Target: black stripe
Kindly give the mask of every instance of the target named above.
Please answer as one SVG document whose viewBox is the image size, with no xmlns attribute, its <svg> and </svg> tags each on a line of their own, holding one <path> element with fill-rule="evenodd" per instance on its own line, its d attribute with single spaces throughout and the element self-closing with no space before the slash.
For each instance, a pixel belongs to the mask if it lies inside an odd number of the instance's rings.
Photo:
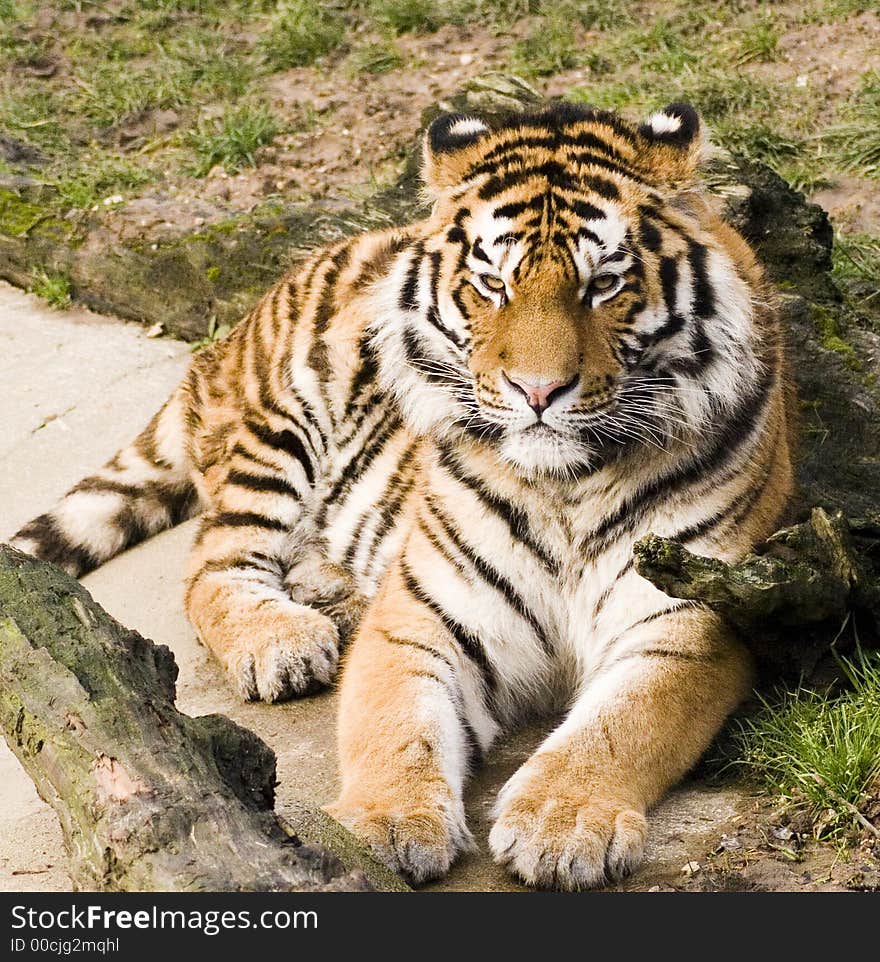
<svg viewBox="0 0 880 962">
<path fill-rule="evenodd" d="M 12 539 L 26 539 L 36 541 L 35 555 L 41 559 L 58 565 L 73 567 L 75 576 L 79 577 L 95 569 L 104 559 L 94 554 L 86 548 L 71 541 L 51 516 L 44 514 L 30 521 Z"/>
<path fill-rule="evenodd" d="M 279 432 L 274 431 L 266 425 L 251 421 L 245 421 L 245 427 L 263 443 L 275 450 L 280 450 L 292 457 L 300 463 L 310 486 L 314 485 L 315 475 L 313 466 L 300 437 L 287 428 Z"/>
<path fill-rule="evenodd" d="M 100 477 L 94 476 L 81 481 L 73 487 L 69 493 L 83 492 L 112 493 L 124 498 L 129 503 L 120 505 L 120 511 L 131 509 L 138 504 L 150 502 L 149 507 L 153 508 L 157 506 L 165 511 L 172 526 L 183 520 L 188 516 L 186 512 L 193 502 L 196 494 L 195 486 L 186 478 L 176 481 L 146 480 L 138 486 Z"/>
<path fill-rule="evenodd" d="M 608 217 L 604 211 L 592 204 L 581 200 L 577 200 L 571 206 L 573 213 L 584 220 L 604 220 Z"/>
<path fill-rule="evenodd" d="M 482 578 L 504 597 L 510 607 L 526 621 L 533 630 L 546 654 L 552 654 L 553 649 L 545 630 L 512 583 L 491 564 L 482 557 L 463 537 L 433 498 L 428 496 L 426 503 L 430 513 L 440 525 L 445 535 L 474 568 Z"/>
<path fill-rule="evenodd" d="M 527 201 L 516 201 L 503 204 L 493 210 L 493 217 L 496 219 L 514 219 L 527 210 L 542 210 L 544 201 L 542 194 L 538 194 Z"/>
<path fill-rule="evenodd" d="M 470 321 L 470 313 L 463 299 L 463 294 L 464 290 L 471 286 L 467 280 L 462 280 L 454 290 L 452 294 L 452 298 L 454 303 L 465 321 Z"/>
<path fill-rule="evenodd" d="M 620 632 L 617 637 L 618 639 L 623 636 L 636 629 L 659 620 L 669 615 L 675 614 L 684 610 L 700 610 L 703 606 L 696 602 L 687 600 L 682 600 L 644 617 L 633 623 L 627 628 Z"/>
<path fill-rule="evenodd" d="M 532 535 L 527 515 L 520 509 L 486 487 L 483 481 L 470 475 L 458 462 L 451 451 L 446 446 L 439 446 L 440 455 L 439 462 L 452 478 L 469 489 L 506 524 L 513 539 L 526 547 L 552 572 L 558 572 L 558 562 L 537 543 Z"/>
<path fill-rule="evenodd" d="M 680 601 L 645 617 L 632 624 L 627 628 L 617 633 L 604 644 L 593 672 L 594 677 L 612 666 L 621 660 L 622 656 L 613 658 L 609 663 L 606 658 L 612 653 L 614 648 L 627 634 L 636 629 L 671 614 L 688 609 L 696 611 L 703 610 L 703 606 L 691 601 Z"/>
<path fill-rule="evenodd" d="M 641 184 L 645 182 L 643 178 L 631 168 L 590 151 L 580 151 L 582 152 L 568 154 L 567 160 L 571 164 L 582 166 L 597 167 L 626 177 Z"/>
<path fill-rule="evenodd" d="M 653 338 L 655 342 L 661 339 L 672 336 L 680 331 L 684 325 L 685 319 L 677 312 L 677 289 L 679 274 L 676 258 L 663 256 L 660 260 L 659 272 L 664 300 L 668 316 L 667 320 L 661 328 L 655 332 Z"/>
<path fill-rule="evenodd" d="M 755 493 L 754 487 L 750 486 L 721 509 L 671 536 L 670 539 L 683 544 L 696 540 L 722 524 L 726 520 L 736 513 L 745 504 L 752 503 Z M 763 491 L 763 484 L 758 491 Z"/>
<path fill-rule="evenodd" d="M 277 559 L 258 552 L 253 552 L 245 555 L 233 555 L 218 559 L 212 559 L 205 562 L 191 580 L 195 580 L 202 572 L 243 571 L 257 571 L 270 576 L 280 582 L 285 570 Z"/>
<path fill-rule="evenodd" d="M 379 524 L 383 522 L 390 510 L 395 511 L 399 508 L 399 501 L 392 497 L 401 480 L 401 474 L 412 459 L 415 447 L 415 442 L 405 449 L 395 469 L 390 475 L 382 493 L 375 503 L 363 511 L 359 517 L 352 531 L 351 538 L 344 554 L 344 563 L 350 567 L 360 547 L 363 531 L 368 521 L 374 516 L 378 507 L 383 506 L 383 511 Z M 375 544 L 375 539 L 370 540 Z"/>
<path fill-rule="evenodd" d="M 710 281 L 707 266 L 707 251 L 706 247 L 690 241 L 688 251 L 688 257 L 693 279 L 694 291 L 694 313 L 699 317 L 705 319 L 713 316 L 715 312 L 715 299 L 714 290 Z"/>
<path fill-rule="evenodd" d="M 576 134 L 557 128 L 538 135 L 516 137 L 502 142 L 481 157 L 479 163 L 470 169 L 464 179 L 468 179 L 482 172 L 490 172 L 503 164 L 508 164 L 524 150 L 539 149 L 557 150 L 562 147 L 573 148 L 584 148 L 587 156 L 597 156 L 606 163 L 614 163 L 621 172 L 631 175 L 631 168 L 619 150 L 592 131 L 582 130 Z M 610 127 L 620 137 L 631 143 L 634 135 L 619 119 L 608 114 L 603 117 L 596 116 L 583 118 L 573 122 L 581 123 L 598 122 Z"/>
<path fill-rule="evenodd" d="M 413 246 L 413 251 L 399 298 L 399 306 L 402 311 L 415 311 L 419 309 L 418 296 L 418 284 L 424 250 L 424 243 L 420 241 Z"/>
<path fill-rule="evenodd" d="M 361 290 L 387 273 L 388 266 L 394 261 L 395 257 L 408 247 L 412 239 L 404 234 L 389 239 L 376 250 L 371 257 L 367 259 L 361 264 L 359 272 L 351 285 L 354 290 Z"/>
<path fill-rule="evenodd" d="M 387 642 L 394 645 L 413 648 L 428 654 L 443 663 L 453 672 L 455 672 L 455 667 L 451 661 L 444 655 L 436 649 L 425 643 L 391 634 L 385 630 L 381 632 Z"/>
<path fill-rule="evenodd" d="M 372 348 L 371 336 L 364 332 L 359 340 L 358 345 L 358 352 L 360 359 L 360 364 L 353 376 L 349 387 L 348 396 L 343 415 L 343 420 L 348 420 L 354 408 L 361 399 L 365 389 L 376 381 L 378 374 L 378 363 Z"/>
<path fill-rule="evenodd" d="M 701 478 L 706 479 L 730 462 L 750 436 L 755 425 L 755 421 L 765 404 L 769 393 L 775 383 L 776 375 L 773 370 L 767 370 L 733 415 L 716 435 L 707 450 L 696 457 L 690 458 L 669 474 L 662 476 L 622 502 L 617 510 L 606 516 L 598 527 L 584 539 L 581 548 L 586 560 L 595 559 L 605 548 L 614 536 L 635 527 L 648 509 L 676 489 L 685 488 Z"/>
<path fill-rule="evenodd" d="M 448 686 L 443 683 L 454 704 L 458 721 L 462 728 L 465 742 L 465 751 L 469 766 L 479 767 L 483 762 L 484 755 L 474 730 L 465 716 L 459 692 L 450 690 Z M 383 631 L 383 635 L 390 644 L 416 649 L 427 654 L 445 664 L 454 675 L 457 670 L 452 662 L 443 654 L 426 644 L 415 640 L 402 638 Z M 441 679 L 435 675 L 436 679 L 442 683 Z"/>
<path fill-rule="evenodd" d="M 491 177 L 480 187 L 478 195 L 481 200 L 489 200 L 510 189 L 523 183 L 536 178 L 546 179 L 552 186 L 577 192 L 579 185 L 576 178 L 571 169 L 564 164 L 556 161 L 548 161 L 522 170 L 515 170 Z"/>
<path fill-rule="evenodd" d="M 429 609 L 441 622 L 457 643 L 461 650 L 478 669 L 491 697 L 496 692 L 498 685 L 497 676 L 484 648 L 478 638 L 464 626 L 450 615 L 443 607 L 430 596 L 414 576 L 405 561 L 401 561 L 401 572 L 405 587 L 413 598 Z"/>
<path fill-rule="evenodd" d="M 580 272 L 578 264 L 572 251 L 569 245 L 569 235 L 560 230 L 553 231 L 551 239 L 555 247 L 551 249 L 550 254 L 557 263 L 561 264 L 567 275 L 575 279 L 579 278 Z"/>
<path fill-rule="evenodd" d="M 612 581 L 606 587 L 596 601 L 593 612 L 593 621 L 595 625 L 599 615 L 610 598 L 621 579 L 625 577 L 634 566 L 634 558 L 631 556 Z"/>
<path fill-rule="evenodd" d="M 448 328 L 441 320 L 439 310 L 438 299 L 439 276 L 442 263 L 442 252 L 436 251 L 429 254 L 430 274 L 429 307 L 426 315 L 427 319 L 445 338 L 453 343 L 456 347 L 461 348 L 464 343 L 457 333 Z"/>
<path fill-rule="evenodd" d="M 300 493 L 286 480 L 280 476 L 254 474 L 232 469 L 226 479 L 226 483 L 257 491 L 275 493 L 281 495 L 300 499 Z"/>
<path fill-rule="evenodd" d="M 347 462 L 326 498 L 319 519 L 319 524 L 323 524 L 327 508 L 336 503 L 340 495 L 350 487 L 367 469 L 399 427 L 399 417 L 393 412 L 386 412 L 385 416 L 377 421 L 355 455 Z"/>
<path fill-rule="evenodd" d="M 368 569 L 372 568 L 372 562 L 382 542 L 388 534 L 398 517 L 399 510 L 415 484 L 416 476 L 414 472 L 404 479 L 405 474 L 415 456 L 416 442 L 406 448 L 399 462 L 381 502 L 384 503 L 380 520 L 371 534 L 369 544 L 367 549 Z"/>
<path fill-rule="evenodd" d="M 212 528 L 221 527 L 256 527 L 278 531 L 287 531 L 290 527 L 288 523 L 253 512 L 240 512 L 228 511 L 205 517 L 204 532 Z"/>
<path fill-rule="evenodd" d="M 585 238 L 593 243 L 601 249 L 604 249 L 605 245 L 603 240 L 594 232 L 590 229 L 585 227 L 580 227 L 577 231 L 577 238 Z"/>
<path fill-rule="evenodd" d="M 620 199 L 620 192 L 616 184 L 608 179 L 596 176 L 592 176 L 587 179 L 587 185 L 590 191 L 608 200 L 614 201 Z"/>
<path fill-rule="evenodd" d="M 706 664 L 714 661 L 711 655 L 703 655 L 695 653 L 661 648 L 648 648 L 625 653 L 612 660 L 605 668 L 605 671 L 625 661 L 636 658 L 660 658 L 685 662 Z"/>
<path fill-rule="evenodd" d="M 81 480 L 71 489 L 70 493 L 83 492 L 113 493 L 132 500 L 139 500 L 145 495 L 146 485 L 134 485 L 95 476 Z"/>
<path fill-rule="evenodd" d="M 340 275 L 350 259 L 350 241 L 345 246 L 333 253 L 330 259 L 331 265 L 321 277 L 321 295 L 314 312 L 312 339 L 307 360 L 309 365 L 318 375 L 318 387 L 322 403 L 331 423 L 335 425 L 333 411 L 328 399 L 326 385 L 333 373 L 328 360 L 328 351 L 326 336 L 330 321 L 336 312 L 336 291 Z"/>
<path fill-rule="evenodd" d="M 475 258 L 479 259 L 491 265 L 493 263 L 482 247 L 480 242 L 480 238 L 476 238 L 472 246 L 471 252 Z"/>
<path fill-rule="evenodd" d="M 500 160 L 507 152 L 537 148 L 556 149 L 561 146 L 586 147 L 604 152 L 623 163 L 627 163 L 619 150 L 594 131 L 580 129 L 576 134 L 558 126 L 559 121 L 540 113 L 531 117 L 527 115 L 512 122 L 510 128 L 514 132 L 545 127 L 539 134 L 515 134 L 497 145 L 481 157 L 481 162 Z M 628 143 L 634 143 L 633 130 L 614 114 L 597 108 L 582 109 L 581 115 L 562 121 L 572 124 L 594 123 L 610 127 L 615 134 Z"/>
<path fill-rule="evenodd" d="M 662 235 L 660 231 L 645 213 L 640 216 L 638 229 L 642 244 L 648 251 L 655 252 L 659 251 L 662 245 Z"/>
</svg>

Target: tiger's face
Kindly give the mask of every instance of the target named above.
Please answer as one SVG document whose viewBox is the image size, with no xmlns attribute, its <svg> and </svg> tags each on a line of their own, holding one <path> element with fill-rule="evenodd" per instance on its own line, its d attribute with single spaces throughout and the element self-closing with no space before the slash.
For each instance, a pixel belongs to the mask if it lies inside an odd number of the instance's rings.
<svg viewBox="0 0 880 962">
<path fill-rule="evenodd" d="M 703 149 L 698 116 L 687 105 L 672 105 L 637 128 L 606 112 L 564 104 L 493 130 L 476 118 L 448 114 L 435 121 L 426 135 L 424 176 L 435 202 L 428 235 L 407 259 L 402 276 L 403 349 L 408 370 L 400 393 L 406 412 L 423 428 L 466 431 L 496 446 L 500 457 L 527 475 L 575 476 L 633 443 L 660 447 L 710 426 L 713 415 L 733 403 L 756 370 L 749 285 L 726 248 L 705 226 L 709 211 L 695 193 L 694 174 Z"/>
</svg>

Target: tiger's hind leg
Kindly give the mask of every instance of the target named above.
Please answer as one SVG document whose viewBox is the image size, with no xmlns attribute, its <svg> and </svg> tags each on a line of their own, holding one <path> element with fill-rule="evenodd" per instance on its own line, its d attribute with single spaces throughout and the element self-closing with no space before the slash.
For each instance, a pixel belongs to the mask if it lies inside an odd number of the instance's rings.
<svg viewBox="0 0 880 962">
<path fill-rule="evenodd" d="M 646 811 L 695 764 L 728 715 L 746 693 L 750 678 L 750 656 L 713 614 L 697 609 L 647 619 L 621 634 L 607 664 L 589 682 L 563 723 L 501 789 L 495 809 L 496 821 L 488 839 L 495 859 L 531 885 L 581 890 L 621 879 L 641 862 L 646 838 Z"/>
<path fill-rule="evenodd" d="M 313 607 L 294 600 L 285 582 L 291 554 L 301 547 L 301 539 L 281 524 L 255 513 L 213 511 L 206 514 L 191 558 L 186 601 L 187 611 L 197 633 L 225 668 L 233 686 L 245 700 L 259 699 L 271 702 L 307 694 L 329 684 L 335 677 L 338 659 L 339 631 L 332 618 Z"/>
<path fill-rule="evenodd" d="M 338 719 L 341 783 L 339 799 L 326 810 L 372 848 L 380 860 L 416 883 L 444 875 L 458 855 L 474 846 L 466 824 L 462 793 L 469 767 L 488 747 L 498 727 L 485 708 L 480 680 L 473 678 L 468 661 L 439 617 L 408 593 L 398 569 L 392 569 L 366 615 L 346 657 Z"/>
</svg>

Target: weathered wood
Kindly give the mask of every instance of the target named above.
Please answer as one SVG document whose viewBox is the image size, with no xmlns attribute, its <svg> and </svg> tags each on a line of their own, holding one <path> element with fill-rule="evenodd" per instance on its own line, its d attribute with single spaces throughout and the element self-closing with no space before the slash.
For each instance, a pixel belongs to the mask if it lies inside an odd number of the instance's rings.
<svg viewBox="0 0 880 962">
<path fill-rule="evenodd" d="M 177 667 L 170 651 L 117 624 L 76 581 L 58 569 L 0 545 L 0 727 L 40 793 L 57 812 L 70 854 L 72 879 L 79 889 L 156 891 L 301 890 L 366 890 L 373 887 L 362 870 L 348 871 L 334 854 L 290 836 L 274 813 L 275 755 L 256 735 L 218 714 L 191 719 L 174 707 Z M 389 880 L 379 872 L 379 885 Z"/>
<path fill-rule="evenodd" d="M 633 551 L 636 571 L 670 596 L 700 602 L 716 610 L 737 629 L 762 661 L 775 667 L 810 667 L 830 647 L 847 615 L 865 613 L 874 633 L 865 641 L 875 640 L 880 618 L 880 580 L 875 559 L 880 560 L 880 525 L 877 518 L 851 522 L 840 513 L 830 514 L 821 508 L 815 508 L 806 522 L 778 531 L 754 553 L 733 564 L 693 554 L 676 541 L 651 535 L 639 541 Z"/>
</svg>

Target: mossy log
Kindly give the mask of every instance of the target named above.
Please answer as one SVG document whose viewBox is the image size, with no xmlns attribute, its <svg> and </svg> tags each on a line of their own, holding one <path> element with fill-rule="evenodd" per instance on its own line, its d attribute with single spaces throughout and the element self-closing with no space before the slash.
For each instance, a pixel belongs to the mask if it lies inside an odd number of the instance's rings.
<svg viewBox="0 0 880 962">
<path fill-rule="evenodd" d="M 636 571 L 670 596 L 702 603 L 716 610 L 737 629 L 755 653 L 760 663 L 774 671 L 810 670 L 833 643 L 849 616 L 858 616 L 867 630 L 863 641 L 876 644 L 880 616 L 880 518 L 855 521 L 846 519 L 842 513 L 830 513 L 816 507 L 805 522 L 781 530 L 736 564 L 697 555 L 676 542 L 653 534 L 637 542 L 633 553 Z"/>
<path fill-rule="evenodd" d="M 371 881 L 363 871 L 347 869 L 336 855 L 292 836 L 274 813 L 275 755 L 256 735 L 218 714 L 191 719 L 174 707 L 177 667 L 171 651 L 116 623 L 68 574 L 6 546 L 0 546 L 0 727 L 41 795 L 57 812 L 71 857 L 70 868 L 75 887 L 87 890 L 186 891 L 291 891 L 368 890 L 386 881 L 381 872 Z"/>
</svg>

